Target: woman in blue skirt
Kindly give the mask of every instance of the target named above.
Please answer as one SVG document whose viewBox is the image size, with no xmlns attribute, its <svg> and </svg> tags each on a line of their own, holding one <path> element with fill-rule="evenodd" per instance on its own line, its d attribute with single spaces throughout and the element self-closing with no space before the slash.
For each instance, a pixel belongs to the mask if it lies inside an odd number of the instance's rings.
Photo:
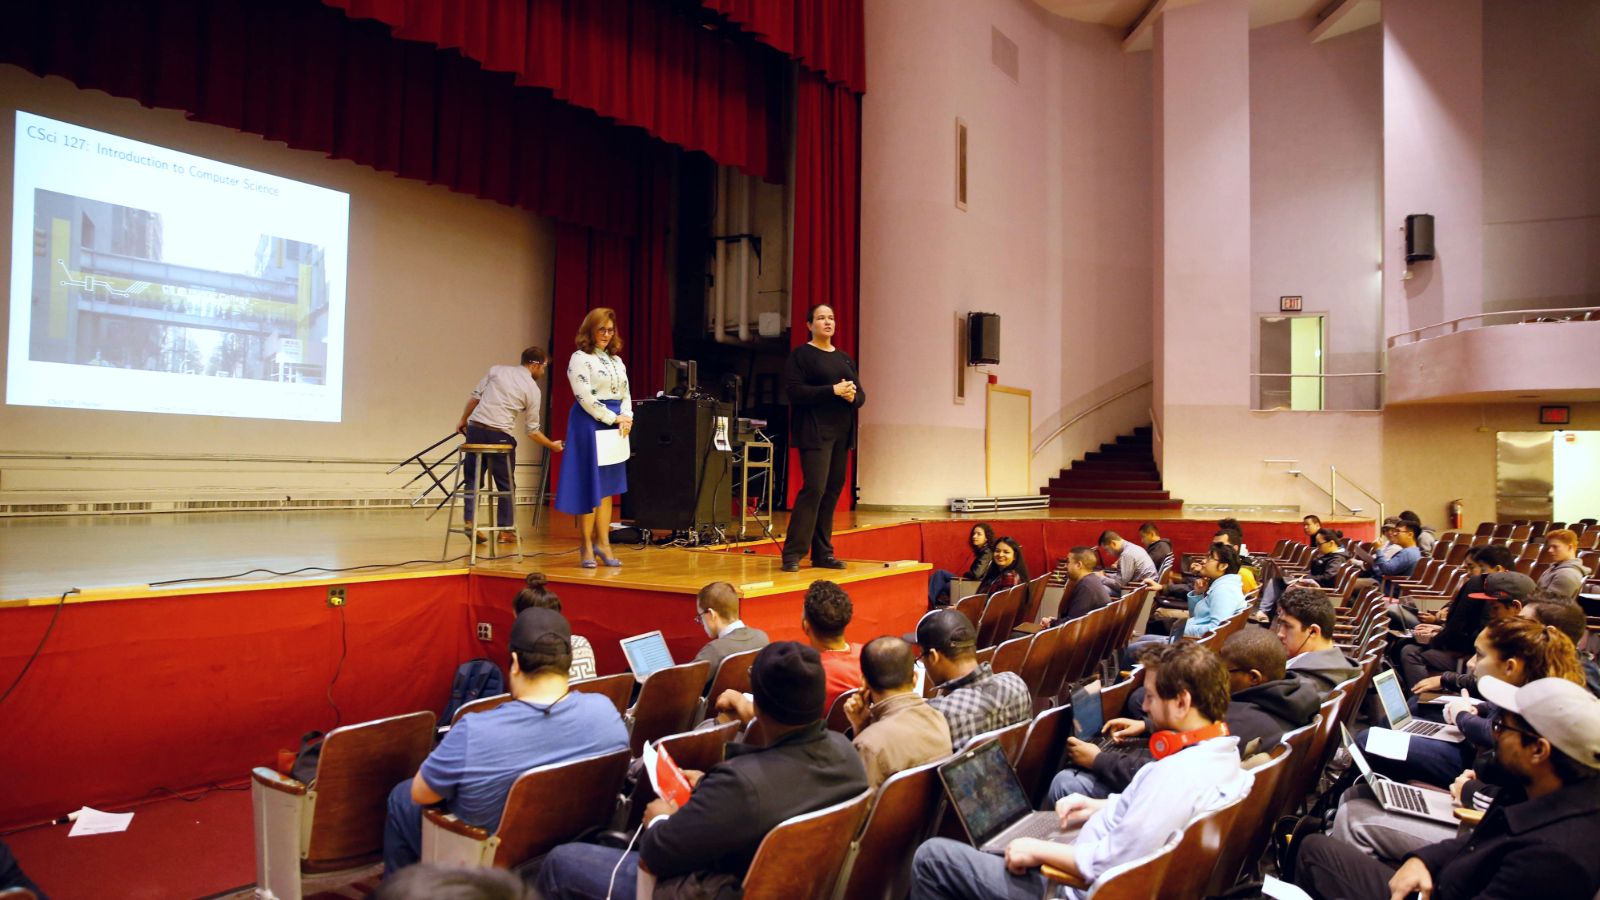
<svg viewBox="0 0 1600 900">
<path fill-rule="evenodd" d="M 560 511 L 577 516 L 581 534 L 580 567 L 595 568 L 598 562 L 611 567 L 620 567 L 622 562 L 613 555 L 609 537 L 613 496 L 626 492 L 626 461 L 600 466 L 596 446 L 598 432 L 617 431 L 626 438 L 632 427 L 632 413 L 626 369 L 619 356 L 622 346 L 613 309 L 596 307 L 585 317 L 576 338 L 577 349 L 570 358 L 566 374 L 576 399 L 569 416 L 565 447 L 554 506 Z"/>
</svg>

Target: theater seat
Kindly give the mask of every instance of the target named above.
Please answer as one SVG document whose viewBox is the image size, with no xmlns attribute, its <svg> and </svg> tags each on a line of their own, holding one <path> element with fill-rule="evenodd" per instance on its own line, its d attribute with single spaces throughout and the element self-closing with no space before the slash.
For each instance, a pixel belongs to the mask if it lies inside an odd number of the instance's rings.
<svg viewBox="0 0 1600 900">
<path fill-rule="evenodd" d="M 843 900 L 885 900 L 904 897 L 909 890 L 911 879 L 911 861 L 917 847 L 931 836 L 945 802 L 945 794 L 937 770 L 944 760 L 895 773 L 878 788 L 874 803 L 858 838 L 852 842 L 843 876 Z"/>
<path fill-rule="evenodd" d="M 873 792 L 868 790 L 850 799 L 820 810 L 788 819 L 769 832 L 760 845 L 743 881 L 743 895 L 750 898 L 781 897 L 790 900 L 831 900 L 851 845 L 867 813 Z"/>
<path fill-rule="evenodd" d="M 303 876 L 355 870 L 376 863 L 381 857 L 388 793 L 400 782 L 412 778 L 433 746 L 435 715 L 424 711 L 334 729 L 324 738 L 316 776 L 308 785 L 264 767 L 253 769 L 251 786 L 258 893 L 284 900 L 301 898 Z"/>
<path fill-rule="evenodd" d="M 456 866 L 509 868 L 547 853 L 556 846 L 576 839 L 585 833 L 610 824 L 630 761 L 626 749 L 534 768 L 517 777 L 508 795 L 503 815 L 495 834 L 467 824 L 441 809 L 428 809 L 423 816 L 421 862 Z"/>
</svg>

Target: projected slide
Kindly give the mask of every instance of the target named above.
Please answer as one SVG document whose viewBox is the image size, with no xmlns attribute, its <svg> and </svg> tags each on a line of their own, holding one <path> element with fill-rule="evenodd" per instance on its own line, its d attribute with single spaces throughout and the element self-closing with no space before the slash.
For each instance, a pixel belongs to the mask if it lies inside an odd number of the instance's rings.
<svg viewBox="0 0 1600 900">
<path fill-rule="evenodd" d="M 18 111 L 16 124 L 9 339 L 5 402 L 20 405 L 335 422 L 340 421 L 349 195 Z"/>
</svg>

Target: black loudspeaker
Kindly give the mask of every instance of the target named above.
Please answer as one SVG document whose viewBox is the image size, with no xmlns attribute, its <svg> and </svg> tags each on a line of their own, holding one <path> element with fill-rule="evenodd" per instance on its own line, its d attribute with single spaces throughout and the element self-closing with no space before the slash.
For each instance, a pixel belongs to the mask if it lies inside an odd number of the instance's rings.
<svg viewBox="0 0 1600 900">
<path fill-rule="evenodd" d="M 1430 214 L 1412 214 L 1406 216 L 1406 260 L 1408 264 L 1420 261 L 1434 260 L 1435 256 L 1434 235 L 1434 217 Z"/>
<path fill-rule="evenodd" d="M 731 451 L 715 449 L 715 436 L 719 418 L 726 422 L 728 441 L 733 437 L 730 405 L 706 400 L 667 399 L 644 400 L 633 405 L 634 423 L 630 436 L 632 454 L 627 462 L 628 492 L 623 495 L 622 515 L 642 528 L 674 530 L 696 530 L 713 526 L 726 526 L 731 520 Z"/>
<path fill-rule="evenodd" d="M 1000 363 L 1000 315 L 991 313 L 973 312 L 968 314 L 968 365 L 995 364 Z"/>
</svg>

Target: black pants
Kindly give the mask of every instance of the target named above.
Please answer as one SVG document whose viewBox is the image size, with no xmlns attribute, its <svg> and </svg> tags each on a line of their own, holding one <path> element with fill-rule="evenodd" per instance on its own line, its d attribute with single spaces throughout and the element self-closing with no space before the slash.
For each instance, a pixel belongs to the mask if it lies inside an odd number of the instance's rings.
<svg viewBox="0 0 1600 900">
<path fill-rule="evenodd" d="M 1306 837 L 1296 856 L 1295 879 L 1297 884 L 1318 900 L 1386 900 L 1390 895 L 1388 883 L 1395 869 L 1367 855 L 1353 845 L 1346 844 L 1326 835 L 1317 834 Z"/>
<path fill-rule="evenodd" d="M 782 556 L 787 560 L 799 560 L 809 550 L 813 562 L 834 558 L 831 540 L 834 510 L 846 480 L 849 442 L 846 436 L 831 440 L 825 440 L 820 448 L 799 450 L 803 482 L 790 515 Z"/>
<path fill-rule="evenodd" d="M 1449 650 L 1437 649 L 1413 642 L 1406 642 L 1400 646 L 1397 654 L 1401 675 L 1408 689 L 1425 678 L 1445 672 L 1454 672 L 1464 655 Z"/>
<path fill-rule="evenodd" d="M 9 848 L 4 843 L 0 841 L 0 890 L 15 888 L 24 888 L 31 891 L 42 900 L 47 896 L 34 884 L 23 871 Z"/>
</svg>

